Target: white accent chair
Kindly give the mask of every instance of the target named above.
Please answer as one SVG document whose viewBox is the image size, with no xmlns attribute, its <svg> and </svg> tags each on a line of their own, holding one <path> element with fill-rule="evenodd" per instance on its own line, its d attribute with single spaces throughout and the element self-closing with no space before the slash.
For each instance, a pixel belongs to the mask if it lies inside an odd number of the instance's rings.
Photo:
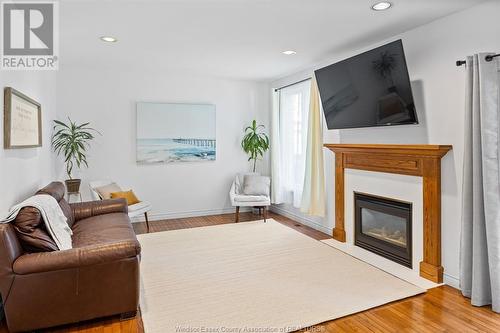
<svg viewBox="0 0 500 333">
<path fill-rule="evenodd" d="M 149 227 L 148 212 L 152 209 L 152 205 L 146 201 L 142 201 L 136 204 L 128 206 L 128 214 L 130 218 L 133 218 L 144 214 L 145 219 L 147 232 L 149 233 L 150 229 Z M 102 200 L 99 194 L 95 189 L 102 186 L 108 185 L 114 182 L 111 181 L 102 180 L 94 181 L 89 182 L 89 185 L 92 197 L 95 200 Z"/>
<path fill-rule="evenodd" d="M 257 173 L 239 173 L 235 178 L 232 184 L 229 194 L 232 206 L 236 207 L 236 211 L 235 222 L 239 222 L 239 213 L 240 207 L 258 207 L 260 213 L 260 209 L 263 208 L 263 212 L 264 222 L 266 222 L 267 216 L 267 207 L 271 204 L 270 200 L 270 196 L 258 195 L 245 195 L 243 192 L 243 183 L 245 175 L 254 174 L 259 174 Z"/>
</svg>

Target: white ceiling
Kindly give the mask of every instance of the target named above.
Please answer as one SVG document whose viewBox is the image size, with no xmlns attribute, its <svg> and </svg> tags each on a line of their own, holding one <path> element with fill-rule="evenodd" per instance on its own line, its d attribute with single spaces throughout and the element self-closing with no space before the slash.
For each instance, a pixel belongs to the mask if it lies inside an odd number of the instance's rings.
<svg viewBox="0 0 500 333">
<path fill-rule="evenodd" d="M 212 0 L 86 1 L 64 0 L 60 2 L 61 69 L 75 65 L 88 67 L 103 66 L 127 70 L 175 71 L 241 79 L 264 80 L 279 78 L 326 58 L 334 52 L 368 45 L 482 2 L 482 0 L 391 0 L 394 4 L 393 8 L 384 12 L 374 12 L 369 8 L 375 0 Z M 110 34 L 120 40 L 116 43 L 103 43 L 97 37 Z M 291 49 L 297 51 L 297 55 L 285 56 L 280 52 Z"/>
</svg>

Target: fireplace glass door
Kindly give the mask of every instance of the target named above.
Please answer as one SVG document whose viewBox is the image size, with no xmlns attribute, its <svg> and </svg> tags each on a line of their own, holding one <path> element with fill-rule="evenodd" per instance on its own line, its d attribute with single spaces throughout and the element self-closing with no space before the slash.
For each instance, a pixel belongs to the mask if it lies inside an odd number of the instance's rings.
<svg viewBox="0 0 500 333">
<path fill-rule="evenodd" d="M 401 247 L 406 248 L 407 244 L 407 234 L 406 236 L 407 228 L 407 222 L 405 218 L 377 211 L 369 208 L 363 207 L 361 210 L 362 218 L 361 232 L 365 234 Z"/>
<path fill-rule="evenodd" d="M 365 194 L 355 193 L 355 245 L 359 246 L 397 262 L 408 267 L 412 267 L 411 248 L 411 224 L 412 204 L 408 203 L 386 198 L 382 198 Z"/>
</svg>

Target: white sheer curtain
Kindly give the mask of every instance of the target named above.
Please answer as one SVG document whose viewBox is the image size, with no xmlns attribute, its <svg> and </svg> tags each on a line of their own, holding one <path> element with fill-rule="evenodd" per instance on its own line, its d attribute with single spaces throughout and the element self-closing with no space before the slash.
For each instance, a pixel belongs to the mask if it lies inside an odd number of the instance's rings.
<svg viewBox="0 0 500 333">
<path fill-rule="evenodd" d="M 279 129 L 280 125 L 279 116 L 280 107 L 279 103 L 280 99 L 280 92 L 272 89 L 273 102 L 272 109 L 271 129 L 270 142 L 271 166 L 271 202 L 274 204 L 281 204 L 283 201 L 283 195 L 281 183 L 280 168 L 280 163 L 281 156 L 280 149 L 280 138 Z"/>
<path fill-rule="evenodd" d="M 308 119 L 310 95 L 310 88 L 311 82 L 308 80 L 279 90 L 279 144 L 280 148 L 279 157 L 279 167 L 281 200 L 285 203 L 291 204 L 296 207 L 300 207 L 304 182 L 308 125 Z"/>
<path fill-rule="evenodd" d="M 315 216 L 324 217 L 326 212 L 324 167 L 323 156 L 323 134 L 321 104 L 318 87 L 315 76 L 313 76 L 310 88 L 310 99 L 308 121 L 308 127 L 306 157 L 305 178 L 302 197 L 301 207 L 301 212 Z"/>
</svg>

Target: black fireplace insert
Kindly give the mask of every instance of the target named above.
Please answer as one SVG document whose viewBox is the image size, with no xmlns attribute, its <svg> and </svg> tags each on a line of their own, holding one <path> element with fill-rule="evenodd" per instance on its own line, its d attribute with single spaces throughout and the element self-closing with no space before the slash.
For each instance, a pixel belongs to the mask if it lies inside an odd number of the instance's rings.
<svg viewBox="0 0 500 333">
<path fill-rule="evenodd" d="M 387 258 L 407 267 L 412 267 L 412 204 L 407 202 L 360 193 L 354 193 L 355 209 L 355 245 L 356 245 Z"/>
</svg>

